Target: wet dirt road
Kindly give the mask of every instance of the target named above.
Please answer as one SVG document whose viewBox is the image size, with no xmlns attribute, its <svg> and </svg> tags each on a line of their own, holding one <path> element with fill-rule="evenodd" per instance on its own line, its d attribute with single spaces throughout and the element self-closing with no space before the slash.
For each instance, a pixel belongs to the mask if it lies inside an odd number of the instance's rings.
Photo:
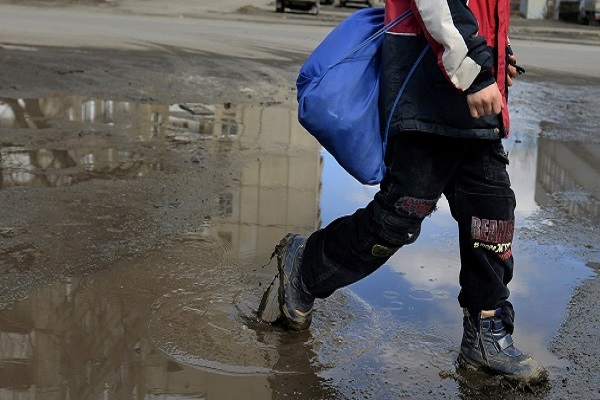
<svg viewBox="0 0 600 400">
<path fill-rule="evenodd" d="M 71 9 L 33 9 L 28 12 L 54 13 L 48 35 L 15 36 L 19 22 L 0 34 L 3 72 L 0 76 L 0 269 L 0 398 L 276 399 L 516 398 L 549 399 L 598 398 L 598 319 L 595 315 L 598 299 L 600 171 L 599 159 L 597 78 L 552 72 L 533 63 L 513 93 L 513 136 L 508 143 L 514 187 L 519 200 L 516 248 L 518 274 L 511 288 L 517 311 L 517 340 L 549 368 L 553 386 L 537 393 L 514 392 L 498 380 L 461 373 L 454 365 L 460 333 L 460 312 L 456 303 L 458 269 L 454 226 L 444 203 L 425 226 L 421 239 L 367 280 L 319 304 L 312 330 L 294 335 L 256 322 L 255 311 L 259 296 L 274 274 L 274 263 L 267 265 L 273 246 L 288 230 L 306 233 L 367 202 L 374 192 L 349 180 L 296 123 L 292 85 L 297 66 L 324 27 L 280 23 L 279 17 L 268 27 L 255 16 L 233 25 L 244 30 L 244 39 L 232 40 L 214 29 L 231 30 L 232 18 L 182 21 L 152 17 L 157 34 L 132 38 L 118 29 L 123 24 L 142 31 L 150 19 L 133 17 L 105 33 L 91 26 L 76 36 L 52 23 L 73 14 Z M 166 38 L 185 37 L 191 30 L 204 40 L 183 39 L 185 46 Z M 90 18 L 98 9 L 77 8 L 78 19 Z M 255 44 L 272 35 L 274 47 Z M 597 48 L 585 47 L 592 58 Z"/>
</svg>

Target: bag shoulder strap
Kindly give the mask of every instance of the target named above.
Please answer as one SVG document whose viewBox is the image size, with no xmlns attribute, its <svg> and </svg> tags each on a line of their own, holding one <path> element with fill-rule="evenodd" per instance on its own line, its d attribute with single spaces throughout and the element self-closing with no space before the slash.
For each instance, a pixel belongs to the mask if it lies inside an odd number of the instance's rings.
<svg viewBox="0 0 600 400">
<path fill-rule="evenodd" d="M 383 32 L 381 32 L 381 33 L 389 31 L 391 29 L 407 18 L 412 14 L 412 9 L 408 9 L 402 13 L 393 20 L 391 21 L 382 28 Z"/>
<path fill-rule="evenodd" d="M 384 140 L 384 145 L 387 145 L 387 141 L 389 130 L 394 112 L 401 97 L 411 77 L 415 71 L 418 65 L 429 49 L 431 44 L 427 44 L 420 54 L 410 70 L 407 75 L 396 97 L 389 114 L 387 122 L 383 140 Z"/>
<path fill-rule="evenodd" d="M 388 31 L 406 19 L 412 14 L 412 10 L 408 9 L 393 20 L 386 24 L 354 48 L 347 53 L 338 61 L 332 65 L 338 64 L 351 56 L 386 32 Z"/>
</svg>

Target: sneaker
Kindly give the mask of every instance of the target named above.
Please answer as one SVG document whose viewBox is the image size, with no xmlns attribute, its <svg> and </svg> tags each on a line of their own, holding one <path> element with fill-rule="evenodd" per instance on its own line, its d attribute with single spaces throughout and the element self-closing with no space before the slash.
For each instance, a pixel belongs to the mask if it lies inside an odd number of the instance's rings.
<svg viewBox="0 0 600 400">
<path fill-rule="evenodd" d="M 300 273 L 300 267 L 306 239 L 294 234 L 287 234 L 274 249 L 273 256 L 277 255 L 278 267 L 278 274 L 264 294 L 259 307 L 258 314 L 263 321 L 270 323 L 280 321 L 288 328 L 294 330 L 306 330 L 311 325 L 314 297 L 306 289 L 302 281 Z"/>
<path fill-rule="evenodd" d="M 481 311 L 478 324 L 466 311 L 463 321 L 464 331 L 458 361 L 460 366 L 467 369 L 481 370 L 492 374 L 504 376 L 516 383 L 526 385 L 539 384 L 548 380 L 548 372 L 536 362 L 531 356 L 524 354 L 514 346 L 512 337 L 506 330 L 500 317 L 501 309 L 497 309 L 493 311 Z"/>
</svg>

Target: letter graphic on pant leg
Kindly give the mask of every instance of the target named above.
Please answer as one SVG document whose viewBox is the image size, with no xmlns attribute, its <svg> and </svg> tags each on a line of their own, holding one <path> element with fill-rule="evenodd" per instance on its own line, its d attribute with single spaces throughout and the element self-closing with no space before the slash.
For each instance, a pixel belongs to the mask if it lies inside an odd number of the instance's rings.
<svg viewBox="0 0 600 400">
<path fill-rule="evenodd" d="M 471 222 L 471 235 L 473 240 L 477 240 L 481 239 L 481 220 L 473 215 Z"/>
</svg>

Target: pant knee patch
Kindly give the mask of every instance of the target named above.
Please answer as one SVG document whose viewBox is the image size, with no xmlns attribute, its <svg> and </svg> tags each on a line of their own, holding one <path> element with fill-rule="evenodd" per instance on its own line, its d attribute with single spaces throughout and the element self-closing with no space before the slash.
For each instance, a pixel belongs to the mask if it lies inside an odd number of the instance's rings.
<svg viewBox="0 0 600 400">
<path fill-rule="evenodd" d="M 435 211 L 435 207 L 437 203 L 437 199 L 435 200 L 422 199 L 413 197 L 401 197 L 396 203 L 396 209 L 403 211 L 407 215 L 412 217 L 423 218 L 431 214 Z"/>
</svg>

